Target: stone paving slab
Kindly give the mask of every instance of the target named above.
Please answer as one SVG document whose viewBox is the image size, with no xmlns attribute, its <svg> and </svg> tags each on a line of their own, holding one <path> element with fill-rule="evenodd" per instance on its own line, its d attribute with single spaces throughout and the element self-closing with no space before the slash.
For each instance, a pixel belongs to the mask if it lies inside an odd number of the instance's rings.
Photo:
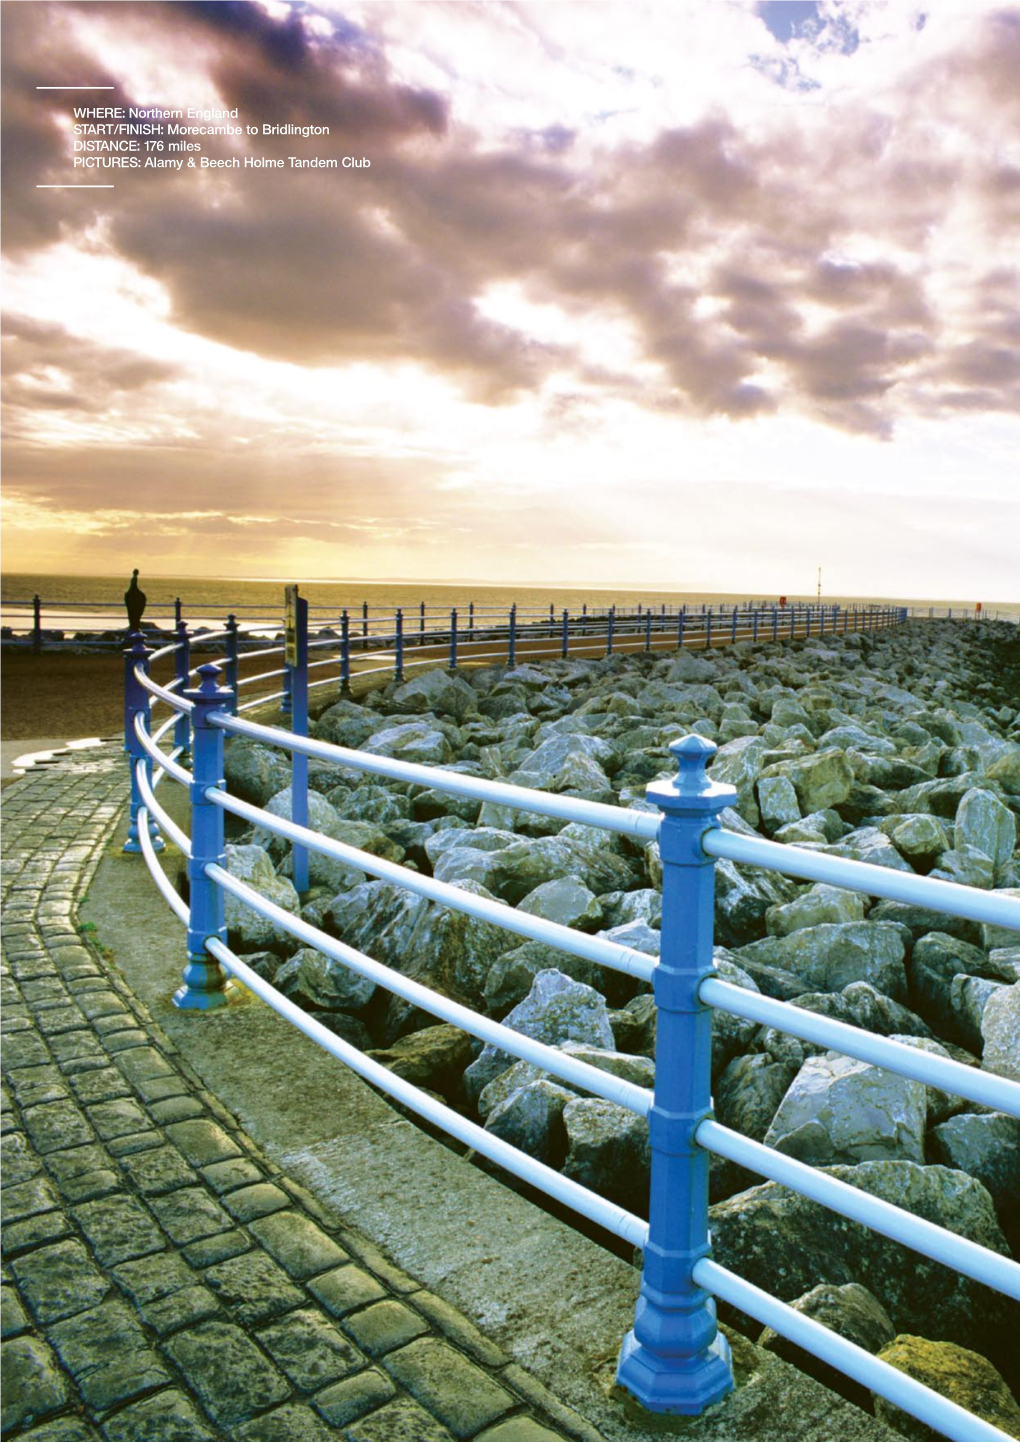
<svg viewBox="0 0 1020 1442">
<path fill-rule="evenodd" d="M 3 1075 L 0 1143 L 3 1164 L 2 1427 L 5 1436 L 43 1442 L 210 1442 L 318 1442 L 338 1435 L 350 1442 L 434 1442 L 482 1438 L 487 1442 L 600 1442 L 596 1429 L 550 1394 L 454 1308 L 407 1276 L 353 1227 L 329 1221 L 306 1191 L 266 1158 L 203 1084 L 77 920 L 77 907 L 128 794 L 123 757 L 111 747 L 71 754 L 3 790 Z"/>
</svg>

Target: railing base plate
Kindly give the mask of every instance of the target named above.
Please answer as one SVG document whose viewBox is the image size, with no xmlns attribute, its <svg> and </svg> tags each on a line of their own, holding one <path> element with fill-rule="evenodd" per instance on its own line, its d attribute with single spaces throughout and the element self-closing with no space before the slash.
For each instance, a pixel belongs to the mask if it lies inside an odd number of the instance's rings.
<svg viewBox="0 0 1020 1442">
<path fill-rule="evenodd" d="M 721 1332 L 700 1357 L 678 1369 L 677 1361 L 649 1352 L 630 1331 L 626 1336 L 621 1347 L 616 1382 L 650 1412 L 700 1416 L 709 1406 L 720 1401 L 734 1388 L 730 1345 Z"/>
<path fill-rule="evenodd" d="M 183 985 L 172 995 L 175 1008 L 182 1010 L 206 1011 L 219 1010 L 243 1000 L 243 992 L 237 985 L 228 982 L 222 989 L 206 991 Z"/>
</svg>

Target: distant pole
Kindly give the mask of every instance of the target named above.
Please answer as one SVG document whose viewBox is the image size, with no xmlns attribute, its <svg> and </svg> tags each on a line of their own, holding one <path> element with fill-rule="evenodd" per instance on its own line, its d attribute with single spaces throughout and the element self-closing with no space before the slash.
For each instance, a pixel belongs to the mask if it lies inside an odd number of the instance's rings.
<svg viewBox="0 0 1020 1442">
<path fill-rule="evenodd" d="M 817 581 L 817 596 L 820 601 L 821 595 L 821 583 L 822 569 L 820 565 L 818 568 Z"/>
<path fill-rule="evenodd" d="M 188 685 L 190 674 L 190 642 L 187 625 L 182 618 L 178 617 L 175 633 L 175 676 L 178 681 L 177 694 L 181 697 Z M 190 716 L 188 711 L 183 711 L 178 714 L 174 730 L 174 745 L 184 753 L 190 753 Z"/>
<path fill-rule="evenodd" d="M 342 612 L 341 627 L 341 696 L 346 696 L 350 694 L 350 648 L 349 617 L 346 609 Z"/>
<path fill-rule="evenodd" d="M 32 643 L 33 651 L 37 653 L 41 650 L 42 636 L 41 601 L 37 593 L 33 598 L 33 634 Z"/>
<path fill-rule="evenodd" d="M 296 653 L 296 664 L 291 670 L 291 734 L 308 737 L 308 601 L 298 596 L 295 585 Z M 308 755 L 294 751 L 291 756 L 291 819 L 297 825 L 307 828 L 309 816 L 308 783 Z M 301 895 L 309 888 L 309 858 L 307 848 L 297 843 L 292 845 L 293 883 L 296 891 Z"/>
<path fill-rule="evenodd" d="M 225 675 L 226 684 L 232 693 L 232 698 L 227 707 L 231 714 L 236 715 L 238 708 L 239 667 L 238 654 L 238 625 L 235 614 L 230 613 L 227 618 L 226 654 Z"/>
</svg>

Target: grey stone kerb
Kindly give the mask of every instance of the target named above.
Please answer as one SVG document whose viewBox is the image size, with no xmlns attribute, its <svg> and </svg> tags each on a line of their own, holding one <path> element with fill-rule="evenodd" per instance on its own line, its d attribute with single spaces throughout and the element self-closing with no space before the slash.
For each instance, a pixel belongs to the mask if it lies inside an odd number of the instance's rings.
<svg viewBox="0 0 1020 1442">
<path fill-rule="evenodd" d="M 93 751 L 17 783 L 5 792 L 5 937 L 4 1244 L 4 1428 L 46 1442 L 128 1442 L 133 1436 L 228 1437 L 244 1442 L 341 1436 L 355 1442 L 446 1442 L 453 1437 L 498 1442 L 553 1442 L 557 1437 L 644 1441 L 668 1431 L 694 1438 L 888 1442 L 888 1430 L 772 1356 L 736 1338 L 740 1386 L 732 1397 L 701 1419 L 647 1419 L 611 1386 L 620 1339 L 632 1320 L 638 1273 L 399 1116 L 390 1105 L 255 1000 L 213 1016 L 182 1015 L 169 1004 L 184 958 L 183 930 L 157 896 L 140 858 L 98 850 L 126 798 L 123 758 Z"/>
</svg>

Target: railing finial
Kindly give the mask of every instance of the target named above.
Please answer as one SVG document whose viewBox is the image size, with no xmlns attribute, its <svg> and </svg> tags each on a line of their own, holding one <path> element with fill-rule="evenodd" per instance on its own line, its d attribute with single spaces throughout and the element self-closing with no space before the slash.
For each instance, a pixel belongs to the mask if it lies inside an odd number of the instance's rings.
<svg viewBox="0 0 1020 1442">
<path fill-rule="evenodd" d="M 710 783 L 705 769 L 717 751 L 716 745 L 711 740 L 696 733 L 691 733 L 670 743 L 669 749 L 678 766 L 678 773 L 674 783 L 680 792 L 686 795 L 701 794 Z"/>
</svg>

